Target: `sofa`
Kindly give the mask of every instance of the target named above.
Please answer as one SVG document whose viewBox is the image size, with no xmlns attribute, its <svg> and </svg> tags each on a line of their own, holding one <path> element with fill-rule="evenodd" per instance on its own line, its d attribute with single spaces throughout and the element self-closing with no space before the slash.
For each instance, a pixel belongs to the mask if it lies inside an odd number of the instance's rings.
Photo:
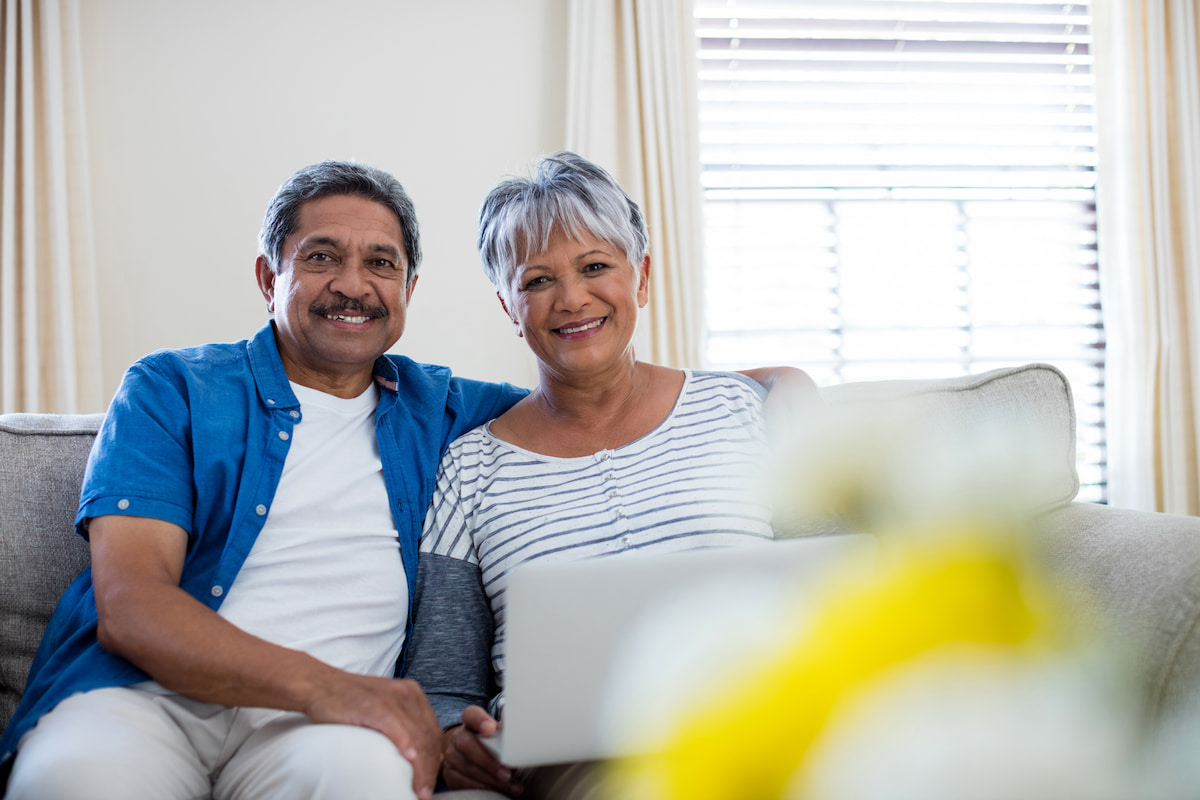
<svg viewBox="0 0 1200 800">
<path fill-rule="evenodd" d="M 1037 424 L 1042 446 L 1053 454 L 1054 470 L 1039 480 L 1040 534 L 1045 552 L 1076 591 L 1081 610 L 1095 607 L 1136 653 L 1136 670 L 1147 714 L 1153 717 L 1200 713 L 1200 518 L 1128 510 L 1075 501 L 1079 485 L 1075 465 L 1075 411 L 1069 382 L 1058 369 L 1042 363 L 947 379 L 847 383 L 821 389 L 830 408 L 865 407 L 896 398 L 909 399 L 944 430 L 968 432 L 984 415 Z M 90 562 L 87 545 L 74 531 L 73 521 L 87 455 L 104 415 L 0 414 L 0 726 L 7 723 L 19 699 L 41 634 L 65 586 Z"/>
</svg>

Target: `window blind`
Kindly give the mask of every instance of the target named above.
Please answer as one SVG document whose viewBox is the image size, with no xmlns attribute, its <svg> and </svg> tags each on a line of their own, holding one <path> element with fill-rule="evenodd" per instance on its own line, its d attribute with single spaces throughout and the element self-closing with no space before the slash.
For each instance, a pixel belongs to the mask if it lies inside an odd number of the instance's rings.
<svg viewBox="0 0 1200 800">
<path fill-rule="evenodd" d="M 1052 363 L 1067 374 L 1076 396 L 1081 500 L 1105 501 L 1104 347 L 1096 248 L 1094 108 L 1089 4 L 959 0 L 694 0 L 699 54 L 701 145 L 705 197 L 707 360 L 716 369 L 775 362 L 802 366 L 821 384 L 853 380 L 948 376 L 1037 361 Z"/>
</svg>

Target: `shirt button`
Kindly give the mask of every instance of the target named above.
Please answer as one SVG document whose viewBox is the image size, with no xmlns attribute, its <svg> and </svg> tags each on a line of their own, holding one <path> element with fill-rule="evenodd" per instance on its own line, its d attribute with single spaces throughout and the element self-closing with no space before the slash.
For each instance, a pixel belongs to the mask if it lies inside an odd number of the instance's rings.
<svg viewBox="0 0 1200 800">
<path fill-rule="evenodd" d="M 255 512 L 258 516 L 262 516 L 266 515 L 267 511 L 267 506 L 260 504 L 255 507 Z"/>
<path fill-rule="evenodd" d="M 285 431 L 280 431 L 278 434 L 278 438 L 281 440 L 286 441 L 289 439 L 289 434 Z"/>
<path fill-rule="evenodd" d="M 130 506 L 130 501 L 127 499 L 122 499 L 118 501 L 117 506 L 120 510 L 127 510 Z"/>
<path fill-rule="evenodd" d="M 602 478 L 603 481 L 610 481 L 614 479 L 614 475 L 611 473 L 605 473 Z"/>
<path fill-rule="evenodd" d="M 627 535 L 621 538 L 621 544 L 626 548 L 630 547 L 632 543 L 632 538 Z"/>
<path fill-rule="evenodd" d="M 299 419 L 300 415 L 300 412 L 295 410 L 291 410 L 293 411 L 290 411 L 290 416 L 294 419 Z"/>
<path fill-rule="evenodd" d="M 624 513 L 623 510 L 618 508 L 613 512 L 615 517 L 620 518 L 624 517 Z"/>
<path fill-rule="evenodd" d="M 268 405 L 275 405 L 276 401 L 273 399 L 267 399 L 266 401 Z"/>
<path fill-rule="evenodd" d="M 611 490 L 607 492 L 607 497 L 611 498 L 615 498 L 618 496 L 618 492 L 615 490 Z"/>
<path fill-rule="evenodd" d="M 211 588 L 210 592 L 213 597 L 221 597 L 223 594 L 223 587 L 216 585 Z"/>
</svg>

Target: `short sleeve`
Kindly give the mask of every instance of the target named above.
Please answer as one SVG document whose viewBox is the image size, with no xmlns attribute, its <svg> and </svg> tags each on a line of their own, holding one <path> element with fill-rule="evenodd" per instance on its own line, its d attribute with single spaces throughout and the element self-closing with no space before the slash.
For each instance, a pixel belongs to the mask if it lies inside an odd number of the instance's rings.
<svg viewBox="0 0 1200 800">
<path fill-rule="evenodd" d="M 78 531 L 86 538 L 88 519 L 111 514 L 146 517 L 164 520 L 190 531 L 195 503 L 189 409 L 181 381 L 174 381 L 149 357 L 132 366 L 127 372 L 111 404 L 91 451 L 82 487 L 80 507 L 76 521 Z"/>
</svg>

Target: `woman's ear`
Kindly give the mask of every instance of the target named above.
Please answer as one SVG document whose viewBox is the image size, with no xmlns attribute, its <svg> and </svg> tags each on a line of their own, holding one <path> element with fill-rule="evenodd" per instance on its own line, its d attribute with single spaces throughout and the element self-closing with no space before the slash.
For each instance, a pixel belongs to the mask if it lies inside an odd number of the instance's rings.
<svg viewBox="0 0 1200 800">
<path fill-rule="evenodd" d="M 639 280 L 637 292 L 638 308 L 644 308 L 648 301 L 648 288 L 650 277 L 650 273 L 651 259 L 649 254 L 646 254 L 643 259 L 643 263 L 637 271 Z"/>
<path fill-rule="evenodd" d="M 523 338 L 523 334 L 520 328 L 519 322 L 515 315 L 509 310 L 501 292 L 497 291 L 496 295 L 505 313 L 509 318 L 513 325 L 516 333 L 518 337 Z"/>
</svg>

